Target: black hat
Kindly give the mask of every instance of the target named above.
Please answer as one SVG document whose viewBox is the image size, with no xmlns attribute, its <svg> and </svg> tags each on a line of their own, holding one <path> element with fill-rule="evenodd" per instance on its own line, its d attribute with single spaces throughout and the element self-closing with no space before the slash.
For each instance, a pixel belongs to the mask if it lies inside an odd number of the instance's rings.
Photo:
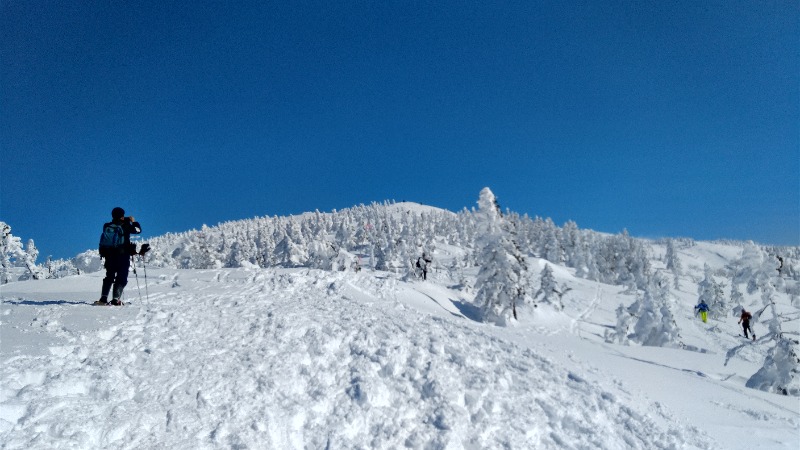
<svg viewBox="0 0 800 450">
<path fill-rule="evenodd" d="M 121 207 L 116 207 L 112 210 L 111 214 L 113 219 L 121 219 L 125 216 L 125 212 Z"/>
</svg>

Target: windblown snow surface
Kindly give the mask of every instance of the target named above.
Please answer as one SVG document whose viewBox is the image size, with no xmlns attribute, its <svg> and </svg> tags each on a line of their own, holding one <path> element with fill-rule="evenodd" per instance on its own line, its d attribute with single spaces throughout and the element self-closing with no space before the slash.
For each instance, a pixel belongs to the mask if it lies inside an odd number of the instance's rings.
<svg viewBox="0 0 800 450">
<path fill-rule="evenodd" d="M 601 337 L 615 322 L 615 309 L 634 300 L 619 288 L 576 278 L 568 268 L 554 267 L 558 281 L 573 289 L 564 297 L 565 311 L 522 309 L 518 325 L 504 328 L 477 322 L 469 293 L 435 270 L 427 281 L 410 280 L 386 272 L 327 272 L 303 269 L 148 270 L 146 281 L 140 266 L 137 280 L 132 273 L 125 307 L 94 307 L 103 274 L 95 273 L 54 280 L 19 282 L 2 286 L 0 369 L 0 444 L 6 449 L 217 449 L 334 449 L 371 448 L 472 449 L 516 448 L 521 449 L 798 448 L 800 419 L 798 399 L 745 388 L 745 381 L 760 368 L 767 349 L 754 344 L 724 366 L 726 350 L 741 343 L 734 318 L 704 324 L 692 316 L 697 286 L 688 276 L 676 300 L 682 307 L 678 321 L 684 340 L 697 351 L 609 344 Z M 682 256 L 701 265 L 713 255 L 720 265 L 736 256 L 735 248 L 702 244 Z M 545 263 L 531 259 L 531 270 L 540 271 Z M 438 249 L 435 257 L 446 260 L 447 250 Z"/>
</svg>

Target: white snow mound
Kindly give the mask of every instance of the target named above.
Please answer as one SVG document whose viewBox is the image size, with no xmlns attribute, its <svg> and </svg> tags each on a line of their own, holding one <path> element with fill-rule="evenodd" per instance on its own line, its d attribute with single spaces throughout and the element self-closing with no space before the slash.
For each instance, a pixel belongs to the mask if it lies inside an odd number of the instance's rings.
<svg viewBox="0 0 800 450">
<path fill-rule="evenodd" d="M 612 382 L 603 385 L 493 331 L 497 328 L 476 323 L 458 312 L 457 295 L 443 287 L 404 282 L 384 273 L 333 273 L 309 270 L 251 269 L 207 271 L 154 270 L 142 299 L 137 298 L 134 281 L 129 284 L 130 303 L 124 307 L 93 307 L 77 301 L 93 298 L 100 284 L 100 273 L 53 281 L 44 293 L 35 282 L 11 284 L 4 289 L 0 412 L 0 442 L 4 448 L 48 449 L 65 448 L 185 449 L 222 448 L 420 448 L 461 449 L 516 448 L 713 448 L 697 429 L 678 423 L 658 405 L 643 403 Z M 427 296 L 442 313 L 426 314 L 415 307 Z M 66 290 L 54 299 L 53 288 L 61 282 Z M 408 304 L 404 300 L 411 292 L 417 297 Z"/>
</svg>

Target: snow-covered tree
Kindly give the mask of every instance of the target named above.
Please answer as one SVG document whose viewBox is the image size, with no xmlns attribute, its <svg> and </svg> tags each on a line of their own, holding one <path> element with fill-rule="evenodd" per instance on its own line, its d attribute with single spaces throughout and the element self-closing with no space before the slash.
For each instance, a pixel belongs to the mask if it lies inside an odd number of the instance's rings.
<svg viewBox="0 0 800 450">
<path fill-rule="evenodd" d="M 667 270 L 680 274 L 682 270 L 682 265 L 680 260 L 675 249 L 674 240 L 672 239 L 666 239 L 666 248 L 665 261 Z"/>
<path fill-rule="evenodd" d="M 300 267 L 307 264 L 309 257 L 307 247 L 300 230 L 300 225 L 294 220 L 290 219 L 286 225 L 283 237 L 278 243 L 275 248 L 274 260 L 279 265 L 283 267 Z"/>
<path fill-rule="evenodd" d="M 744 297 L 736 283 L 732 281 L 731 285 L 731 289 L 730 300 L 732 305 L 740 311 L 740 308 L 743 307 Z"/>
<path fill-rule="evenodd" d="M 781 336 L 775 338 L 776 344 L 769 351 L 762 367 L 745 382 L 747 387 L 764 391 L 793 396 L 800 397 L 800 358 L 797 351 L 798 341 Z"/>
<path fill-rule="evenodd" d="M 495 196 L 487 186 L 480 193 L 478 203 L 479 209 L 477 214 L 481 229 L 480 234 L 477 239 L 478 250 L 477 261 L 480 267 L 476 284 L 476 301 L 481 309 L 484 321 L 504 325 L 517 318 L 517 306 L 522 303 L 525 295 L 524 287 L 527 268 L 525 261 L 515 240 L 515 234 L 503 217 Z"/>
<path fill-rule="evenodd" d="M 392 204 L 384 203 L 356 207 L 323 214 L 319 212 L 293 217 L 264 217 L 224 223 L 197 231 L 169 234 L 151 239 L 150 263 L 156 267 L 190 268 L 223 266 L 234 267 L 248 262 L 262 267 L 283 266 L 324 268 L 328 266 L 325 248 L 314 243 L 323 242 L 350 253 L 369 255 L 369 266 L 400 273 L 413 272 L 413 265 L 422 250 L 439 242 L 469 250 L 458 256 L 462 268 L 476 267 L 480 244 L 478 213 L 465 209 L 458 213 L 443 211 L 395 208 Z M 533 218 L 508 212 L 502 215 L 507 230 L 515 233 L 515 240 L 520 253 L 540 256 L 575 269 L 576 276 L 612 284 L 626 285 L 632 290 L 643 289 L 649 275 L 648 244 L 625 233 L 611 236 L 586 230 L 579 230 L 574 222 L 567 222 L 562 229 L 556 226 L 551 219 Z"/>
<path fill-rule="evenodd" d="M 630 308 L 626 308 L 622 303 L 616 310 L 617 320 L 614 331 L 606 331 L 605 338 L 606 342 L 613 343 L 615 342 L 624 345 L 629 345 L 629 338 L 628 338 L 635 316 L 631 313 Z"/>
<path fill-rule="evenodd" d="M 549 264 L 546 264 L 540 275 L 540 287 L 534 295 L 534 300 L 536 300 L 540 303 L 552 305 L 556 310 L 563 310 L 564 306 L 562 300 L 562 296 L 566 293 L 565 289 L 559 286 L 554 276 L 553 271 Z"/>
<path fill-rule="evenodd" d="M 635 292 L 637 288 L 645 290 L 650 274 L 650 264 L 647 249 L 644 243 L 631 237 L 625 229 L 620 235 L 609 237 L 599 238 L 594 241 L 595 262 L 597 266 L 599 281 L 628 287 L 630 292 Z"/>
<path fill-rule="evenodd" d="M 768 322 L 768 332 L 762 336 L 757 342 L 763 345 L 770 342 L 775 344 L 769 350 L 762 367 L 746 381 L 746 387 L 786 395 L 800 397 L 800 353 L 797 348 L 800 344 L 797 332 L 787 332 L 782 329 L 782 323 L 785 319 L 778 313 L 775 303 L 775 289 L 770 285 L 765 285 L 762 290 L 762 302 L 765 307 L 753 314 L 753 321 L 758 321 L 765 310 L 770 310 L 773 316 Z M 748 344 L 743 344 L 728 350 L 725 364 L 743 348 Z"/>
<path fill-rule="evenodd" d="M 680 258 L 678 256 L 673 239 L 667 239 L 666 244 L 666 248 L 665 261 L 667 270 L 671 271 L 673 275 L 674 287 L 676 290 L 680 288 L 680 280 L 679 278 L 682 274 L 682 266 Z"/>
<path fill-rule="evenodd" d="M 723 286 L 714 279 L 713 270 L 706 264 L 704 267 L 704 279 L 698 285 L 698 303 L 705 302 L 709 307 L 709 316 L 713 318 L 718 319 L 727 314 L 728 307 L 723 294 Z"/>
<path fill-rule="evenodd" d="M 741 258 L 732 264 L 735 269 L 734 276 L 735 283 L 747 283 L 747 292 L 752 293 L 758 290 L 758 284 L 769 278 L 773 274 L 762 274 L 764 264 L 766 261 L 766 253 L 752 242 L 749 242 L 744 246 Z"/>
<path fill-rule="evenodd" d="M 634 326 L 633 333 L 628 338 L 645 346 L 682 347 L 681 337 L 672 312 L 670 308 L 668 282 L 661 274 L 656 273 L 650 280 L 640 300 L 637 313 L 637 320 Z"/>
<path fill-rule="evenodd" d="M 560 230 L 553 224 L 551 218 L 546 220 L 550 222 L 545 233 L 544 242 L 543 257 L 549 261 L 558 264 L 564 263 L 564 251 L 562 247 Z"/>
<path fill-rule="evenodd" d="M 213 268 L 220 268 L 223 264 L 217 259 L 219 255 L 215 241 L 217 234 L 213 229 L 204 224 L 201 229 L 197 234 L 197 239 L 190 248 L 188 268 L 208 269 Z"/>
<path fill-rule="evenodd" d="M 310 265 L 315 268 L 323 270 L 333 270 L 334 261 L 338 255 L 338 250 L 334 245 L 328 242 L 320 240 L 313 240 L 309 246 L 308 255 L 308 260 Z"/>
<path fill-rule="evenodd" d="M 13 260 L 23 254 L 21 242 L 21 238 L 11 235 L 11 227 L 4 222 L 0 222 L 0 283 L 4 284 L 12 281 L 16 281 L 11 272 L 12 267 L 14 267 Z"/>
<path fill-rule="evenodd" d="M 27 279 L 25 278 L 39 279 L 46 278 L 46 271 L 35 263 L 39 253 L 32 239 L 28 241 L 27 249 L 22 247 L 21 238 L 14 236 L 11 232 L 11 227 L 4 222 L 0 222 L 0 283 L 7 283 L 17 279 L 12 272 L 12 267 L 24 267 L 28 271 L 19 278 Z"/>
</svg>

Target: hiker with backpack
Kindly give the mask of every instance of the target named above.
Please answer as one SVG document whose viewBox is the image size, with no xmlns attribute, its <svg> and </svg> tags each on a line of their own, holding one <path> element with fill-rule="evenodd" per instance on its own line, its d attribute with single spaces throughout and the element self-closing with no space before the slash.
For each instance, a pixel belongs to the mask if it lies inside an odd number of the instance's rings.
<svg viewBox="0 0 800 450">
<path fill-rule="evenodd" d="M 696 316 L 699 311 L 702 321 L 707 324 L 707 316 L 709 309 L 708 305 L 703 301 L 701 300 L 699 304 L 695 306 L 695 314 Z"/>
<path fill-rule="evenodd" d="M 432 259 L 423 251 L 422 257 L 418 258 L 416 263 L 416 267 L 422 274 L 423 280 L 427 280 L 427 275 Z"/>
<path fill-rule="evenodd" d="M 748 335 L 748 330 L 752 335 L 752 339 L 755 341 L 756 337 L 750 325 L 750 321 L 752 318 L 752 314 L 748 312 L 743 308 L 742 309 L 740 319 L 738 323 L 742 325 L 743 330 L 745 338 L 749 338 Z"/>
<path fill-rule="evenodd" d="M 125 211 L 119 207 L 112 209 L 112 221 L 104 224 L 99 247 L 100 256 L 105 259 L 106 276 L 103 280 L 100 299 L 93 304 L 98 305 L 108 305 L 108 294 L 112 294 L 111 305 L 122 305 L 121 298 L 127 282 L 131 256 L 136 254 L 136 245 L 130 242 L 130 234 L 141 234 L 141 225 L 131 217 L 125 217 Z"/>
</svg>

